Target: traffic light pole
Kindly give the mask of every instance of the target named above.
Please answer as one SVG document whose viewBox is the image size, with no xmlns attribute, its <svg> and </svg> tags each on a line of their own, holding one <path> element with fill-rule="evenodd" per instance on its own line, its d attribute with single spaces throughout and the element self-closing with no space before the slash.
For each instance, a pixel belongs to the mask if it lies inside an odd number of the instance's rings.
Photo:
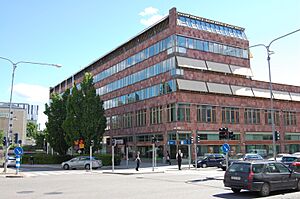
<svg viewBox="0 0 300 199">
<path fill-rule="evenodd" d="M 188 162 L 189 160 L 189 168 L 190 170 L 191 160 L 191 142 L 188 146 L 188 151 L 189 157 Z"/>
<path fill-rule="evenodd" d="M 114 172 L 114 143 L 112 146 L 112 172 Z"/>
<path fill-rule="evenodd" d="M 155 145 L 156 144 L 152 143 L 152 171 L 154 171 L 154 164 L 155 152 L 154 151 Z"/>
<path fill-rule="evenodd" d="M 197 141 L 196 139 L 195 146 L 195 170 L 197 170 Z"/>
</svg>

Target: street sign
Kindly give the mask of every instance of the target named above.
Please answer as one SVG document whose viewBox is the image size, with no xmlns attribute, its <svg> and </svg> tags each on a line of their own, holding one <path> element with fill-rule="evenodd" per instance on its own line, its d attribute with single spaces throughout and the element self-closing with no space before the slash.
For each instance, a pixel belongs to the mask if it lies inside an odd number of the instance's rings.
<svg viewBox="0 0 300 199">
<path fill-rule="evenodd" d="M 22 155 L 23 153 L 23 149 L 20 147 L 16 147 L 14 150 L 15 155 Z"/>
<path fill-rule="evenodd" d="M 227 153 L 230 149 L 230 145 L 227 143 L 226 143 L 222 145 L 222 148 L 223 152 Z"/>
<path fill-rule="evenodd" d="M 16 167 L 17 169 L 20 168 L 20 155 L 16 155 Z"/>
<path fill-rule="evenodd" d="M 176 145 L 176 141 L 174 140 L 169 140 L 168 143 L 168 145 Z"/>
</svg>

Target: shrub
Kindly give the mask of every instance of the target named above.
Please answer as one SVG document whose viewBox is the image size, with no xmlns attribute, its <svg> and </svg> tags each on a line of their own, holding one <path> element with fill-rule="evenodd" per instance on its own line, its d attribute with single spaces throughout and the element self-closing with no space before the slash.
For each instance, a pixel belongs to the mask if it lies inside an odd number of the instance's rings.
<svg viewBox="0 0 300 199">
<path fill-rule="evenodd" d="M 32 159 L 33 157 L 34 164 L 59 164 L 72 158 L 72 156 L 66 155 L 67 156 L 62 156 L 46 154 L 37 153 L 35 154 L 26 154 L 22 155 L 22 164 L 32 164 Z"/>
</svg>

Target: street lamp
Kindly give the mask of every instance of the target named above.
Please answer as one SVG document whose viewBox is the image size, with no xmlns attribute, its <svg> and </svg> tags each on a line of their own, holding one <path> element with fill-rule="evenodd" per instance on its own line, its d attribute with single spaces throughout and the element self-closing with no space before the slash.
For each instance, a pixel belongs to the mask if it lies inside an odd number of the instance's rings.
<svg viewBox="0 0 300 199">
<path fill-rule="evenodd" d="M 248 47 L 251 48 L 259 46 L 264 46 L 267 51 L 268 71 L 269 69 L 269 82 L 270 92 L 270 96 L 271 120 L 272 127 L 273 147 L 273 155 L 275 161 L 276 159 L 276 150 L 275 133 L 275 127 L 274 118 L 273 101 L 273 96 L 272 87 L 271 74 L 270 57 L 270 55 L 274 54 L 274 52 L 270 50 L 270 47 L 272 43 L 278 40 L 295 33 L 299 31 L 300 31 L 300 29 L 298 29 L 294 31 L 279 37 L 272 40 L 269 44 L 270 45 L 260 44 L 255 45 Z"/>
<path fill-rule="evenodd" d="M 11 148 L 10 141 L 12 139 L 10 139 L 12 132 L 13 117 L 11 116 L 13 115 L 11 111 L 12 107 L 12 98 L 14 79 L 15 71 L 18 65 L 21 64 L 29 64 L 42 65 L 58 67 L 58 68 L 62 66 L 57 64 L 42 63 L 38 62 L 34 62 L 24 61 L 14 62 L 9 59 L 4 57 L 0 57 L 0 59 L 6 60 L 7 61 L 11 63 L 13 67 L 11 85 L 10 95 L 9 108 L 9 113 L 8 124 L 8 128 L 6 136 L 7 139 L 5 152 L 5 156 L 4 171 L 2 172 L 6 173 L 7 169 L 8 153 L 10 146 Z"/>
</svg>

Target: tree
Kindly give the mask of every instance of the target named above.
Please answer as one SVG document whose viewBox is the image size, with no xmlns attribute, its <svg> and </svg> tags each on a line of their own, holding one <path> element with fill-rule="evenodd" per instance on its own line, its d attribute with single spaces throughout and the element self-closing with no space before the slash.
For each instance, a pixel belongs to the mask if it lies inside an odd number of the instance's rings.
<svg viewBox="0 0 300 199">
<path fill-rule="evenodd" d="M 36 139 L 36 136 L 38 132 L 37 128 L 37 124 L 30 122 L 28 122 L 27 125 L 26 131 L 26 135 L 27 137 L 31 137 L 35 139 Z"/>
<path fill-rule="evenodd" d="M 106 126 L 106 118 L 104 114 L 103 102 L 97 94 L 96 96 L 96 90 L 94 86 L 92 74 L 86 73 L 81 84 L 79 90 L 74 84 L 72 91 L 72 95 L 69 96 L 67 107 L 67 114 L 65 122 L 63 123 L 63 127 L 67 134 L 68 143 L 74 142 L 80 138 L 83 138 L 85 142 L 85 149 L 89 149 L 90 144 L 93 139 L 95 144 L 94 149 L 98 149 L 104 133 Z"/>
<path fill-rule="evenodd" d="M 3 146 L 3 140 L 5 136 L 4 135 L 4 131 L 2 130 L 0 130 L 0 137 L 1 143 L 0 141 L 0 146 Z"/>
<path fill-rule="evenodd" d="M 67 90 L 66 90 L 62 96 L 61 98 L 58 94 L 52 94 L 50 98 L 51 100 L 50 105 L 46 104 L 45 110 L 44 112 L 48 117 L 48 121 L 46 124 L 47 130 L 46 139 L 53 149 L 61 155 L 65 155 L 68 149 L 71 145 L 68 144 L 66 140 L 66 133 L 64 129 L 63 130 L 62 125 L 66 118 L 66 105 L 68 97 L 71 91 Z"/>
</svg>

